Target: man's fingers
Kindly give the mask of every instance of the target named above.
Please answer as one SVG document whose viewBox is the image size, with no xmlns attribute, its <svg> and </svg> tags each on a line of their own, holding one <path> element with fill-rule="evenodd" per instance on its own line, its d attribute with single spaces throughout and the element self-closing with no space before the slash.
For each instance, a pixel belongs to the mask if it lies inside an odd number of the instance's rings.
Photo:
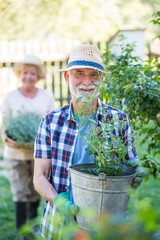
<svg viewBox="0 0 160 240">
<path fill-rule="evenodd" d="M 133 183 L 132 186 L 135 190 L 136 189 L 140 186 L 140 183 Z"/>
<path fill-rule="evenodd" d="M 134 181 L 132 182 L 135 183 L 141 183 L 143 180 L 143 178 L 139 177 L 135 177 Z"/>
<path fill-rule="evenodd" d="M 78 206 L 73 204 L 74 205 L 70 205 L 69 208 L 70 213 L 75 216 L 79 211 L 79 207 Z"/>
<path fill-rule="evenodd" d="M 138 177 L 142 177 L 140 178 L 146 177 L 146 173 L 143 171 L 139 172 L 137 172 L 136 175 Z"/>
</svg>

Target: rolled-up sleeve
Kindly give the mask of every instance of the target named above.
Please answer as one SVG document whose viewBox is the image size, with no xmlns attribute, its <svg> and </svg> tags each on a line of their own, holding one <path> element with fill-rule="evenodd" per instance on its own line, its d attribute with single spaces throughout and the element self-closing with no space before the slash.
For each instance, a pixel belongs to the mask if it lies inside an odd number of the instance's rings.
<svg viewBox="0 0 160 240">
<path fill-rule="evenodd" d="M 50 130 L 50 126 L 47 122 L 47 118 L 44 116 L 41 121 L 38 129 L 35 141 L 34 148 L 34 158 L 38 158 L 51 159 L 51 145 Z"/>
</svg>

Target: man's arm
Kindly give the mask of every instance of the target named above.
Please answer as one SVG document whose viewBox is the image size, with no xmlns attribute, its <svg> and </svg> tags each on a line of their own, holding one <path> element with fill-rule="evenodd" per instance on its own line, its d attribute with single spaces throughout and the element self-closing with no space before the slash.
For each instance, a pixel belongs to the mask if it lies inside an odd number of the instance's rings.
<svg viewBox="0 0 160 240">
<path fill-rule="evenodd" d="M 35 159 L 34 171 L 34 175 L 33 182 L 35 189 L 42 197 L 49 201 L 53 203 L 53 200 L 57 209 L 58 209 L 65 219 L 67 223 L 75 223 L 75 217 L 79 210 L 79 207 L 73 203 L 69 200 L 69 193 L 67 192 L 63 192 L 59 194 L 58 194 L 50 183 L 47 178 L 49 172 L 51 168 L 51 160 L 47 159 L 42 159 L 36 158 L 38 159 Z"/>
<path fill-rule="evenodd" d="M 48 180 L 48 175 L 51 168 L 51 160 L 47 159 L 43 159 L 37 158 L 35 159 L 34 168 L 34 172 L 33 183 L 36 191 L 44 198 L 49 201 L 53 203 L 53 200 L 57 194 L 56 190 L 54 189 L 52 185 Z"/>
</svg>

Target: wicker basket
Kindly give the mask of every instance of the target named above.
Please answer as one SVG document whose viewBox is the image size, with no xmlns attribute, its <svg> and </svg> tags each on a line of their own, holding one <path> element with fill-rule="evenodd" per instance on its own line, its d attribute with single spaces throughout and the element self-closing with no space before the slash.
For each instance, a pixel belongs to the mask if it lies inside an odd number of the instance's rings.
<svg viewBox="0 0 160 240">
<path fill-rule="evenodd" d="M 5 143 L 9 146 L 13 148 L 26 149 L 33 149 L 34 147 L 34 143 L 32 142 L 23 142 L 25 143 L 21 142 L 18 142 L 12 139 L 7 136 L 5 140 Z"/>
</svg>

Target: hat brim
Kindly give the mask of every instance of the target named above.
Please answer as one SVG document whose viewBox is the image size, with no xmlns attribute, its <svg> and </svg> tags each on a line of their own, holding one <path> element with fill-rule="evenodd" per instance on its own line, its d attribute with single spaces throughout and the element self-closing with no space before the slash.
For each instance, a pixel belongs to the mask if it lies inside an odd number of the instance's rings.
<svg viewBox="0 0 160 240">
<path fill-rule="evenodd" d="M 57 71 L 61 72 L 65 72 L 73 69 L 86 68 L 90 68 L 101 72 L 105 74 L 111 74 L 111 72 L 107 72 L 98 68 L 89 66 L 80 65 L 78 66 L 67 67 L 63 69 L 60 69 Z"/>
<path fill-rule="evenodd" d="M 22 62 L 18 62 L 13 65 L 13 70 L 16 75 L 19 76 L 20 70 L 22 67 L 22 66 L 29 65 L 34 66 L 38 69 L 39 75 L 39 79 L 45 79 L 46 77 L 46 67 L 42 64 L 28 63 L 30 62 L 24 63 Z"/>
<path fill-rule="evenodd" d="M 102 72 L 104 71 L 104 69 L 103 65 L 99 63 L 94 61 L 82 60 L 75 60 L 73 61 L 69 61 L 65 71 L 72 70 L 70 69 L 83 68 L 90 68 L 95 69 Z"/>
</svg>

